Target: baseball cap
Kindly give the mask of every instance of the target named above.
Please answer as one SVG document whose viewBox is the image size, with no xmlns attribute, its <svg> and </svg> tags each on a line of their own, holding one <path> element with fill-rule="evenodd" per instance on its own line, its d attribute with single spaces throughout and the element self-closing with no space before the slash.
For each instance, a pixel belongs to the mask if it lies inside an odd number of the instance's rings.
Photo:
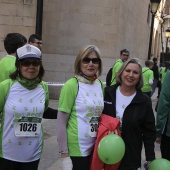
<svg viewBox="0 0 170 170">
<path fill-rule="evenodd" d="M 40 59 L 42 58 L 41 53 L 41 51 L 36 47 L 32 45 L 28 44 L 25 45 L 17 49 L 16 54 L 16 59 L 19 60 L 27 58 L 35 58 Z"/>
</svg>

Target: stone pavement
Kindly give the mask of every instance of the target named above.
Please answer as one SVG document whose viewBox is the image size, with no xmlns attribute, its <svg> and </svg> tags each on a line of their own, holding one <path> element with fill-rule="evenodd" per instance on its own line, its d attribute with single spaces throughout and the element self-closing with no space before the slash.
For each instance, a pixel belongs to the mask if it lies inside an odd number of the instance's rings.
<svg viewBox="0 0 170 170">
<path fill-rule="evenodd" d="M 42 156 L 38 170 L 62 170 L 60 164 L 60 157 L 58 149 L 57 139 L 56 132 L 56 120 L 49 120 L 45 119 L 43 120 L 44 134 L 45 139 L 44 142 L 44 149 L 42 155 Z M 156 158 L 162 157 L 161 156 L 159 146 L 159 145 L 155 143 L 155 148 Z M 157 90 L 152 97 L 152 100 L 153 108 L 154 110 L 157 100 Z M 58 102 L 57 100 L 50 100 L 50 107 L 55 108 L 57 108 Z M 142 152 L 142 162 L 144 162 L 145 161 L 145 157 L 144 150 Z M 144 170 L 144 168 L 142 166 L 140 170 Z"/>
</svg>

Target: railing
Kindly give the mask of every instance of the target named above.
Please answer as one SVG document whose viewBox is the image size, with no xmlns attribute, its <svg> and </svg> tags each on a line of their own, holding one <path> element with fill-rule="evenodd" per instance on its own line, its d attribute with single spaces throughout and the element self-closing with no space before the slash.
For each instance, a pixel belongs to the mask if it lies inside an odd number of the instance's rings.
<svg viewBox="0 0 170 170">
<path fill-rule="evenodd" d="M 46 82 L 48 86 L 63 86 L 65 83 L 66 82 Z"/>
<path fill-rule="evenodd" d="M 66 82 L 46 82 L 48 86 L 63 86 L 65 83 Z M 103 82 L 104 85 L 106 85 L 106 82 Z"/>
</svg>

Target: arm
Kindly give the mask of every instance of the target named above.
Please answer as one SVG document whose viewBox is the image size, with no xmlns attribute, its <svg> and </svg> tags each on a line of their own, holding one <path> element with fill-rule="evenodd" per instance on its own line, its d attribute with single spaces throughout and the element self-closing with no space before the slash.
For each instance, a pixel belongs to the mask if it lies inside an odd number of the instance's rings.
<svg viewBox="0 0 170 170">
<path fill-rule="evenodd" d="M 57 115 L 58 111 L 59 110 L 48 107 L 47 109 L 43 114 L 43 118 L 48 119 L 57 119 Z"/>
<path fill-rule="evenodd" d="M 59 147 L 59 151 L 61 154 L 61 158 L 62 156 L 62 155 L 66 155 L 69 156 L 68 153 L 67 138 L 67 131 L 66 129 L 68 120 L 70 116 L 69 114 L 59 111 L 58 113 L 57 126 L 57 138 Z"/>
<path fill-rule="evenodd" d="M 72 166 L 72 162 L 69 156 L 69 154 L 67 142 L 67 125 L 69 118 L 71 114 L 72 108 L 74 104 L 77 93 L 78 87 L 77 80 L 74 78 L 69 79 L 62 88 L 60 94 L 58 108 L 57 128 L 57 135 L 59 147 L 59 150 L 61 154 L 61 158 L 62 168 L 64 170 L 72 170 L 73 164 Z"/>
<path fill-rule="evenodd" d="M 154 74 L 153 76 L 153 72 L 154 71 L 150 70 L 149 83 L 151 85 L 153 84 Z"/>
<path fill-rule="evenodd" d="M 153 83 L 153 79 L 149 79 L 149 84 L 152 85 Z"/>
<path fill-rule="evenodd" d="M 116 84 L 113 82 L 116 82 L 116 73 L 118 72 L 122 65 L 123 64 L 121 60 L 119 58 L 118 62 L 117 60 L 113 67 L 112 72 L 111 85 Z"/>
<path fill-rule="evenodd" d="M 58 113 L 57 126 L 57 138 L 59 147 L 59 151 L 61 154 L 61 159 L 62 169 L 65 170 L 72 170 L 73 164 L 72 166 L 72 162 L 69 156 L 68 150 L 67 139 L 67 129 L 66 131 L 67 124 L 70 114 L 69 114 L 62 112 L 59 111 Z"/>
<path fill-rule="evenodd" d="M 170 72 L 169 70 L 166 74 L 165 79 L 164 77 L 164 82 L 163 82 L 161 91 L 158 104 L 157 117 L 156 127 L 157 131 L 157 136 L 159 137 L 161 136 L 166 122 L 168 117 L 169 117 L 170 105 L 170 89 L 169 91 L 170 83 L 169 79 L 170 77 Z"/>
<path fill-rule="evenodd" d="M 147 102 L 147 112 L 145 116 L 145 118 L 143 124 L 143 138 L 145 150 L 146 159 L 147 161 L 151 161 L 155 159 L 154 143 L 156 138 L 156 134 L 155 121 L 154 113 L 153 112 L 151 99 L 148 97 L 146 98 Z"/>
</svg>

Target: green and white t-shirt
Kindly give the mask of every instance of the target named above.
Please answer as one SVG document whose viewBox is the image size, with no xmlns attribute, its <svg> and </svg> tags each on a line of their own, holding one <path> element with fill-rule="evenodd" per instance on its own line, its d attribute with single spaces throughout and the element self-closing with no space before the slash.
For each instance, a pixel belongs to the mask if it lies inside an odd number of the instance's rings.
<svg viewBox="0 0 170 170">
<path fill-rule="evenodd" d="M 66 113 L 70 114 L 70 117 L 68 121 L 67 130 L 68 143 L 69 155 L 72 156 L 86 156 L 90 154 L 93 148 L 97 133 L 98 123 L 99 118 L 102 112 L 104 104 L 103 99 L 103 93 L 102 89 L 101 84 L 99 81 L 95 81 L 94 84 L 89 84 L 81 82 L 77 82 L 76 78 L 71 78 L 71 79 L 66 82 L 66 83 L 63 87 L 60 94 L 58 110 Z"/>
<path fill-rule="evenodd" d="M 153 81 L 154 78 L 153 71 L 146 67 L 142 68 L 143 77 L 144 83 L 144 84 L 141 90 L 143 91 L 141 92 L 150 92 L 152 88 L 153 87 L 149 84 L 149 80 L 152 79 Z"/>
<path fill-rule="evenodd" d="M 20 162 L 29 162 L 34 161 L 40 159 L 40 155 L 42 151 L 42 145 L 43 141 L 42 140 L 43 136 L 41 124 L 42 119 L 44 111 L 48 105 L 48 91 L 46 91 L 47 85 L 38 85 L 34 90 L 29 90 L 23 87 L 19 82 L 15 81 L 12 82 L 10 79 L 8 79 L 0 83 L 0 111 L 2 111 L 2 123 L 0 129 L 0 157 L 10 160 Z"/>
</svg>

